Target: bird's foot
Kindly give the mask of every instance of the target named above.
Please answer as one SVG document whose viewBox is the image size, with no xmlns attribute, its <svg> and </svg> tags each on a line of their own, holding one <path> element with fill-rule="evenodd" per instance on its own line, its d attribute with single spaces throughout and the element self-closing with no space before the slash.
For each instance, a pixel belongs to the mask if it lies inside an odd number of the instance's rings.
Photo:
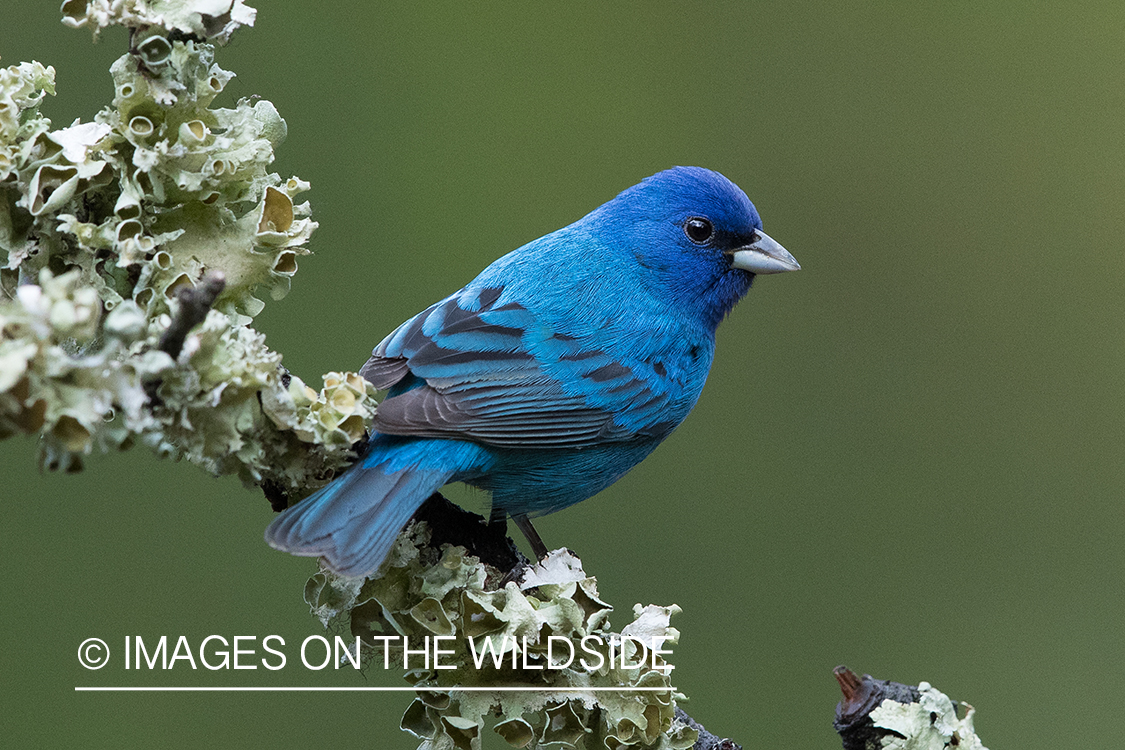
<svg viewBox="0 0 1125 750">
<path fill-rule="evenodd" d="M 512 519 L 516 525 L 528 541 L 537 560 L 542 560 L 549 554 L 549 550 L 533 526 L 528 516 L 524 514 L 512 515 Z"/>
</svg>

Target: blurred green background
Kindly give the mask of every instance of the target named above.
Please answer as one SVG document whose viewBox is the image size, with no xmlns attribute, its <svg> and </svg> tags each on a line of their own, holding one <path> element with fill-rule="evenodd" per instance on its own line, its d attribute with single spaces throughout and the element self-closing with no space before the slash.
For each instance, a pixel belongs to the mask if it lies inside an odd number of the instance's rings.
<svg viewBox="0 0 1125 750">
<path fill-rule="evenodd" d="M 310 180 L 318 231 L 288 299 L 268 305 L 256 323 L 292 370 L 311 383 L 327 370 L 357 368 L 384 334 L 420 308 L 458 288 L 500 254 L 571 221 L 652 172 L 679 163 L 720 169 L 755 200 L 767 230 L 803 263 L 801 273 L 763 278 L 720 330 L 716 367 L 695 413 L 649 460 L 601 496 L 539 522 L 545 540 L 577 549 L 624 625 L 634 602 L 682 605 L 675 677 L 698 721 L 753 748 L 834 748 L 835 664 L 912 684 L 924 679 L 978 708 L 977 727 L 991 748 L 1097 747 L 1116 734 L 1125 693 L 1125 504 L 1122 303 L 1125 182 L 1125 6 L 1118 2 L 777 3 L 729 2 L 686 10 L 684 4 L 303 2 L 260 2 L 257 28 L 239 32 L 216 61 L 239 75 L 224 97 L 262 96 L 274 102 L 290 126 L 275 169 Z M 395 684 L 383 673 L 237 672 L 126 672 L 120 660 L 124 636 L 283 635 L 290 647 L 320 628 L 300 599 L 314 562 L 270 551 L 260 537 L 272 514 L 261 495 L 140 450 L 90 459 L 82 475 L 38 475 L 31 441 L 10 440 L 0 448 L 0 494 L 4 501 L 0 671 L 6 744 L 13 747 L 415 746 L 396 726 L 410 698 L 401 694 L 74 694 L 74 685 Z M 92 115 L 113 96 L 108 68 L 127 42 L 120 29 L 98 42 L 58 23 L 57 3 L 7 0 L 0 45 L 4 66 L 32 58 L 56 66 L 59 95 L 44 106 L 58 127 Z M 117 658 L 99 673 L 81 669 L 74 653 L 88 636 L 107 639 Z"/>
</svg>

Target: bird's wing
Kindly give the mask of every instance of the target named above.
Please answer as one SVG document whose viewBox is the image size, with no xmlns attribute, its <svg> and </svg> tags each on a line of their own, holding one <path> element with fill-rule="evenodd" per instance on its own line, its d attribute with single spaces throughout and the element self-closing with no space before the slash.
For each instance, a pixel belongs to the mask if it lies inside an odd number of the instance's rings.
<svg viewBox="0 0 1125 750">
<path fill-rule="evenodd" d="M 502 301 L 503 288 L 464 289 L 407 321 L 378 345 L 360 373 L 380 389 L 391 388 L 390 396 L 378 406 L 374 428 L 384 434 L 467 439 L 494 446 L 550 449 L 587 446 L 610 441 L 664 437 L 683 417 L 670 417 L 665 408 L 677 390 L 662 363 L 639 358 L 623 363 L 579 338 L 551 328 L 520 303 Z"/>
</svg>

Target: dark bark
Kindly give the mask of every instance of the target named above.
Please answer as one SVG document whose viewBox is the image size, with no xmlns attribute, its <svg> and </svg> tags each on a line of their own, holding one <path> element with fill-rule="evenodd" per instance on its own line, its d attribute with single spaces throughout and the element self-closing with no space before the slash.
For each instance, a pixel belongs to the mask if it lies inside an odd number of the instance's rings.
<svg viewBox="0 0 1125 750">
<path fill-rule="evenodd" d="M 861 680 L 855 673 L 843 666 L 839 666 L 833 671 L 844 696 L 837 706 L 834 726 L 841 737 L 844 750 L 865 750 L 882 747 L 881 738 L 891 735 L 902 737 L 891 730 L 875 727 L 869 714 L 887 698 L 905 704 L 919 702 L 920 696 L 919 688 L 891 681 L 879 680 L 865 674 Z"/>
<path fill-rule="evenodd" d="M 177 296 L 179 307 L 169 326 L 160 339 L 159 348 L 174 358 L 178 357 L 190 330 L 204 320 L 219 295 L 225 287 L 225 277 L 220 271 L 212 271 L 205 274 L 197 285 L 178 289 Z"/>
<path fill-rule="evenodd" d="M 693 746 L 693 750 L 742 750 L 742 746 L 730 739 L 720 738 L 710 733 L 701 725 L 684 712 L 681 708 L 677 707 L 675 713 L 676 718 L 699 732 L 699 738 Z"/>
</svg>

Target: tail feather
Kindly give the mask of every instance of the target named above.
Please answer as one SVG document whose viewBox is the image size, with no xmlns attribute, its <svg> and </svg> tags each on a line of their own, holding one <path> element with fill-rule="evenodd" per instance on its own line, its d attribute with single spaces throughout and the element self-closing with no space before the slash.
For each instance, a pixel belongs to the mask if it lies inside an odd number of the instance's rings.
<svg viewBox="0 0 1125 750">
<path fill-rule="evenodd" d="M 428 468 L 399 468 L 393 471 L 387 462 L 370 465 L 368 461 L 361 461 L 338 479 L 277 517 L 265 531 L 265 540 L 273 547 L 296 555 L 323 557 L 330 569 L 341 575 L 359 577 L 374 573 L 383 561 L 402 528 L 417 509 L 432 493 L 449 481 L 454 472 Z"/>
</svg>

